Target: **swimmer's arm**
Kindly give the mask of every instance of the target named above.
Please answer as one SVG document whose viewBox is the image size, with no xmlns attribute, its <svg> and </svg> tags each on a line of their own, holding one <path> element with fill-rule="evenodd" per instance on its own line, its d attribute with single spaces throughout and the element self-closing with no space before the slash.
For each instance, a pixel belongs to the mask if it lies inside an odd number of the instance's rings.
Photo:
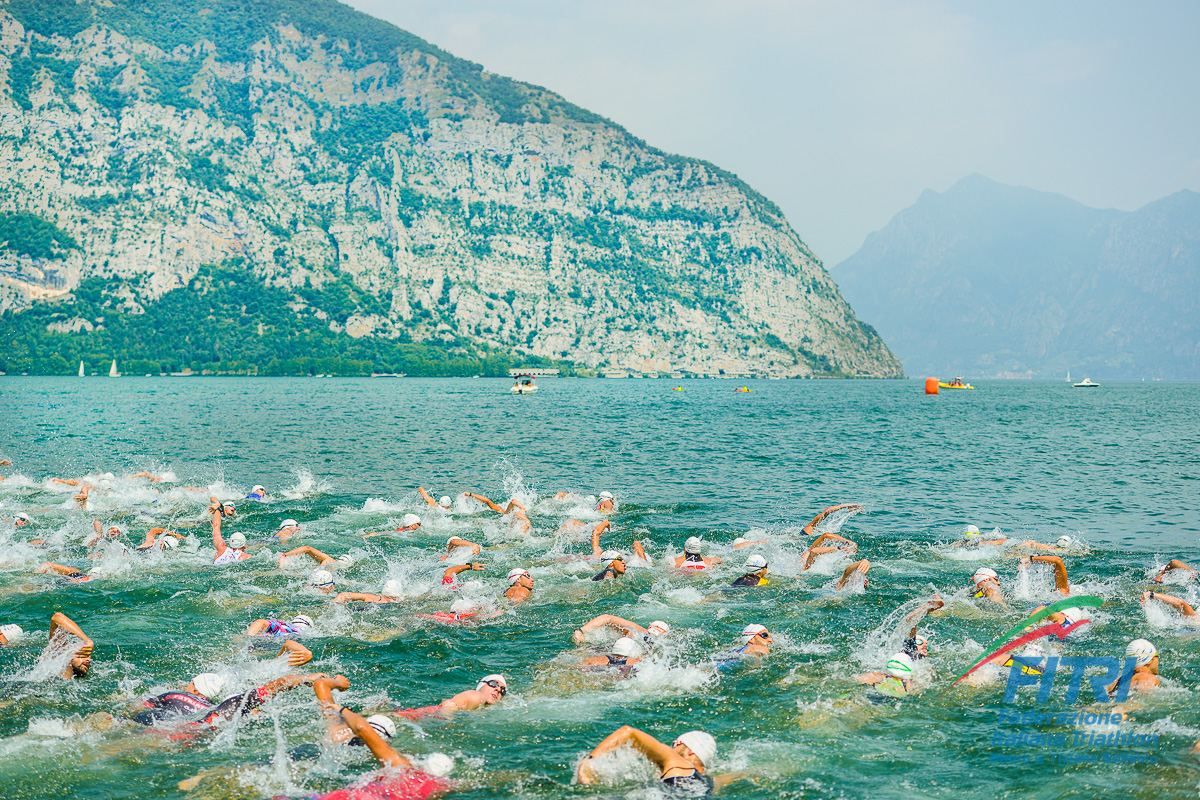
<svg viewBox="0 0 1200 800">
<path fill-rule="evenodd" d="M 340 603 L 344 603 L 352 601 L 358 601 L 374 603 L 383 602 L 383 596 L 366 593 L 342 592 L 333 597 L 333 602 Z"/>
<path fill-rule="evenodd" d="M 287 653 L 289 666 L 298 667 L 311 661 L 313 657 L 311 651 L 297 641 L 292 640 L 288 640 L 283 643 L 280 652 L 275 656 L 277 658 Z"/>
<path fill-rule="evenodd" d="M 589 621 L 575 631 L 572 638 L 578 644 L 582 644 L 585 640 L 584 634 L 603 627 L 613 627 L 629 635 L 636 633 L 646 634 L 646 629 L 637 624 L 625 619 L 613 615 L 603 614 Z"/>
<path fill-rule="evenodd" d="M 78 479 L 73 479 L 51 478 L 51 482 L 61 484 L 69 485 L 74 487 L 79 485 L 81 481 Z"/>
<path fill-rule="evenodd" d="M 417 490 L 429 507 L 439 507 L 439 504 L 429 494 L 423 487 L 419 486 Z"/>
<path fill-rule="evenodd" d="M 710 775 L 713 782 L 714 793 L 725 787 L 730 785 L 735 782 L 744 780 L 756 783 L 754 775 L 748 772 L 740 771 L 739 772 Z"/>
<path fill-rule="evenodd" d="M 839 510 L 849 508 L 853 508 L 861 512 L 863 508 L 860 504 L 854 503 L 847 504 L 840 504 L 827 507 L 816 515 L 802 530 L 805 535 L 811 535 L 813 528 L 829 515 Z"/>
<path fill-rule="evenodd" d="M 451 579 L 460 572 L 473 570 L 478 571 L 482 571 L 486 565 L 480 563 L 470 563 L 468 564 L 452 566 L 446 569 L 443 574 L 443 580 Z"/>
<path fill-rule="evenodd" d="M 246 631 L 246 636 L 256 636 L 262 634 L 270 624 L 270 620 L 264 619 L 258 619 L 253 621 Z"/>
<path fill-rule="evenodd" d="M 303 545 L 279 556 L 278 562 L 280 566 L 285 558 L 298 555 L 307 555 L 315 561 L 322 567 L 327 563 L 336 561 L 332 557 L 324 553 L 309 545 Z"/>
<path fill-rule="evenodd" d="M 886 678 L 885 674 L 880 672 L 870 672 L 866 673 L 858 674 L 852 676 L 854 679 L 863 684 L 874 685 L 882 681 Z"/>
<path fill-rule="evenodd" d="M 76 652 L 76 657 L 87 657 L 93 652 L 94 641 L 82 631 L 77 624 L 61 612 L 56 612 L 51 619 L 48 638 L 51 642 L 59 630 L 65 631 L 81 640 L 83 644 Z"/>
<path fill-rule="evenodd" d="M 456 711 L 467 710 L 476 710 L 485 705 L 485 699 L 482 693 L 474 689 L 463 691 L 444 701 L 438 706 L 443 713 L 452 713 Z"/>
<path fill-rule="evenodd" d="M 212 512 L 212 540 L 218 557 L 228 548 L 221 531 L 222 523 L 222 513 L 221 509 L 218 505 Z M 218 502 L 216 498 L 212 498 L 214 502 Z"/>
<path fill-rule="evenodd" d="M 1196 611 L 1185 601 L 1180 598 L 1171 595 L 1155 592 L 1144 592 L 1141 597 L 1141 601 L 1143 606 L 1148 599 L 1155 599 L 1179 611 L 1186 616 L 1196 616 Z"/>
<path fill-rule="evenodd" d="M 160 482 L 164 479 L 149 472 L 141 472 L 135 473 L 129 477 L 141 477 L 149 479 L 152 482 Z"/>
<path fill-rule="evenodd" d="M 905 621 L 911 625 L 911 629 L 908 635 L 911 638 L 916 636 L 918 627 L 922 619 L 929 613 L 944 608 L 945 602 L 936 591 L 934 596 L 924 604 L 906 616 Z"/>
<path fill-rule="evenodd" d="M 263 701 L 268 699 L 281 692 L 295 688 L 302 685 L 311 685 L 321 678 L 328 678 L 326 673 L 313 673 L 304 675 L 288 675 L 265 684 L 258 691 Z"/>
<path fill-rule="evenodd" d="M 1039 555 L 1030 557 L 1030 561 L 1037 561 L 1051 564 L 1054 570 L 1055 576 L 1055 580 L 1058 591 L 1064 595 L 1069 594 L 1070 589 L 1066 567 L 1061 557 L 1049 555 Z"/>
<path fill-rule="evenodd" d="M 467 496 L 485 504 L 489 508 L 495 512 L 502 515 L 508 512 L 489 499 L 479 494 L 473 493 L 466 493 Z"/>
<path fill-rule="evenodd" d="M 471 547 L 473 555 L 478 555 L 481 551 L 481 546 L 468 540 L 457 537 L 452 537 L 448 542 L 446 552 L 439 560 L 445 561 L 451 551 L 458 547 Z"/>
<path fill-rule="evenodd" d="M 844 571 L 842 576 L 838 581 L 836 585 L 836 589 L 842 589 L 853 573 L 858 573 L 866 575 L 870 567 L 870 562 L 866 558 L 847 566 Z"/>
<path fill-rule="evenodd" d="M 506 514 L 512 512 L 515 508 L 523 511 L 529 510 L 518 500 L 514 498 L 510 498 L 509 504 L 502 513 Z"/>
<path fill-rule="evenodd" d="M 1177 569 L 1187 570 L 1195 575 L 1196 571 L 1185 563 L 1177 559 L 1173 559 L 1166 564 L 1153 579 L 1156 582 L 1161 583 L 1163 578 L 1167 572 Z"/>
<path fill-rule="evenodd" d="M 673 768 L 683 768 L 692 769 L 692 764 L 677 753 L 670 747 L 644 732 L 630 726 L 622 726 L 603 740 L 581 764 L 581 770 L 588 760 L 613 751 L 626 744 L 632 746 L 654 763 L 664 772 Z M 582 775 L 580 775 L 580 783 L 584 783 Z"/>
<path fill-rule="evenodd" d="M 723 559 L 718 556 L 712 556 L 708 557 L 703 558 L 706 564 L 710 566 L 723 563 Z"/>
<path fill-rule="evenodd" d="M 350 686 L 348 679 L 343 675 L 338 675 L 333 678 L 320 678 L 313 682 L 313 688 L 323 717 L 327 728 L 331 732 L 345 724 L 342 720 L 340 714 L 341 706 L 332 699 L 332 689 L 338 689 L 345 692 Z"/>
<path fill-rule="evenodd" d="M 650 561 L 644 550 L 640 540 L 634 540 L 632 544 L 632 551 L 637 557 L 645 561 Z"/>
<path fill-rule="evenodd" d="M 54 574 L 58 575 L 69 576 L 79 571 L 72 567 L 52 562 L 46 562 L 34 570 L 35 573 L 42 574 Z"/>
<path fill-rule="evenodd" d="M 397 767 L 403 769 L 411 768 L 411 762 L 393 749 L 365 719 L 353 711 L 343 708 L 341 712 L 341 716 L 346 725 L 361 739 L 381 765 L 387 767 Z"/>
</svg>

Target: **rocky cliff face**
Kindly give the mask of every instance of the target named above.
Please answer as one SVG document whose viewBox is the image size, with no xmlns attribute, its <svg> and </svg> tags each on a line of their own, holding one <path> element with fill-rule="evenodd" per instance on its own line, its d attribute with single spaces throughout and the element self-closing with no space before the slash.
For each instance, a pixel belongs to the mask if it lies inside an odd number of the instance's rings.
<svg viewBox="0 0 1200 800">
<path fill-rule="evenodd" d="M 1180 192 L 1132 212 L 1092 209 L 1063 196 L 999 184 L 979 176 L 970 176 L 942 194 L 929 191 L 881 230 L 869 236 L 860 251 L 834 268 L 848 298 L 890 341 L 911 374 L 1059 378 L 1069 369 L 1074 377 L 1200 379 L 1200 325 L 1195 321 L 1196 299 L 1200 294 L 1200 193 Z"/>
<path fill-rule="evenodd" d="M 49 11 L 34 0 L 13 0 L 0 11 L 0 211 L 34 213 L 74 239 L 75 246 L 47 258 L 7 251 L 0 262 L 0 310 L 67 293 L 89 276 L 109 277 L 112 307 L 134 313 L 189 281 L 203 264 L 236 266 L 274 287 L 320 287 L 345 276 L 386 304 L 327 324 L 353 338 L 410 336 L 419 341 L 471 339 L 504 351 L 564 359 L 589 366 L 737 374 L 898 376 L 901 366 L 872 329 L 859 323 L 832 280 L 774 206 L 730 174 L 703 162 L 662 154 L 610 123 L 539 88 L 492 76 L 405 33 L 326 0 L 234 3 L 230 0 L 80 2 Z M 298 300 L 287 312 L 324 319 L 322 309 Z"/>
</svg>

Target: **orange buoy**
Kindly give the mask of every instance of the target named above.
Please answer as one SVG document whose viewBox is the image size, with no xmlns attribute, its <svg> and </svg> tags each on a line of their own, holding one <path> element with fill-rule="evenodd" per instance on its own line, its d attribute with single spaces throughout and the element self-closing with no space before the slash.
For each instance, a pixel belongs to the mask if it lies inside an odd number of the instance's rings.
<svg viewBox="0 0 1200 800">
<path fill-rule="evenodd" d="M 925 385 L 925 393 L 928 395 L 939 395 L 939 379 L 935 377 L 926 378 Z"/>
</svg>

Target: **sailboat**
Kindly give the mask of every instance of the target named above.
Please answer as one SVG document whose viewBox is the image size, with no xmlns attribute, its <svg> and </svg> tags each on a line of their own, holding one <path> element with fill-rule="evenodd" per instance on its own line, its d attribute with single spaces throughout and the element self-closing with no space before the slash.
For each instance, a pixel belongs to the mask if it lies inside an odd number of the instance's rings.
<svg viewBox="0 0 1200 800">
<path fill-rule="evenodd" d="M 80 377 L 85 377 L 85 368 L 84 363 L 85 362 L 81 361 L 79 366 L 78 375 Z"/>
<path fill-rule="evenodd" d="M 112 362 L 108 375 L 108 376 L 113 378 L 120 377 L 120 373 L 118 373 L 116 360 L 114 359 Z"/>
<path fill-rule="evenodd" d="M 1066 375 L 1066 379 L 1065 379 L 1067 383 L 1072 383 L 1072 381 L 1069 370 L 1068 368 Z"/>
</svg>

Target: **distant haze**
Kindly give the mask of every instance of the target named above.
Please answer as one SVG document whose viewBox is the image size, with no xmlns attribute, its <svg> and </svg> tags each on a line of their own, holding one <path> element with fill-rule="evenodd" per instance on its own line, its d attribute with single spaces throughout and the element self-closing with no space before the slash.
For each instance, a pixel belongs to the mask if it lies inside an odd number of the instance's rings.
<svg viewBox="0 0 1200 800">
<path fill-rule="evenodd" d="M 1062 193 L 1092 207 L 1131 210 L 1183 188 L 1200 189 L 1200 47 L 1200 5 L 1193 2 L 956 4 L 945 2 L 779 2 L 775 0 L 612 0 L 602 3 L 565 3 L 558 0 L 352 0 L 350 5 L 395 24 L 491 71 L 548 87 L 667 151 L 705 158 L 737 174 L 779 204 L 803 239 L 829 265 L 844 259 L 926 188 L 943 191 L 965 175 L 980 172 L 1003 183 Z"/>
</svg>

